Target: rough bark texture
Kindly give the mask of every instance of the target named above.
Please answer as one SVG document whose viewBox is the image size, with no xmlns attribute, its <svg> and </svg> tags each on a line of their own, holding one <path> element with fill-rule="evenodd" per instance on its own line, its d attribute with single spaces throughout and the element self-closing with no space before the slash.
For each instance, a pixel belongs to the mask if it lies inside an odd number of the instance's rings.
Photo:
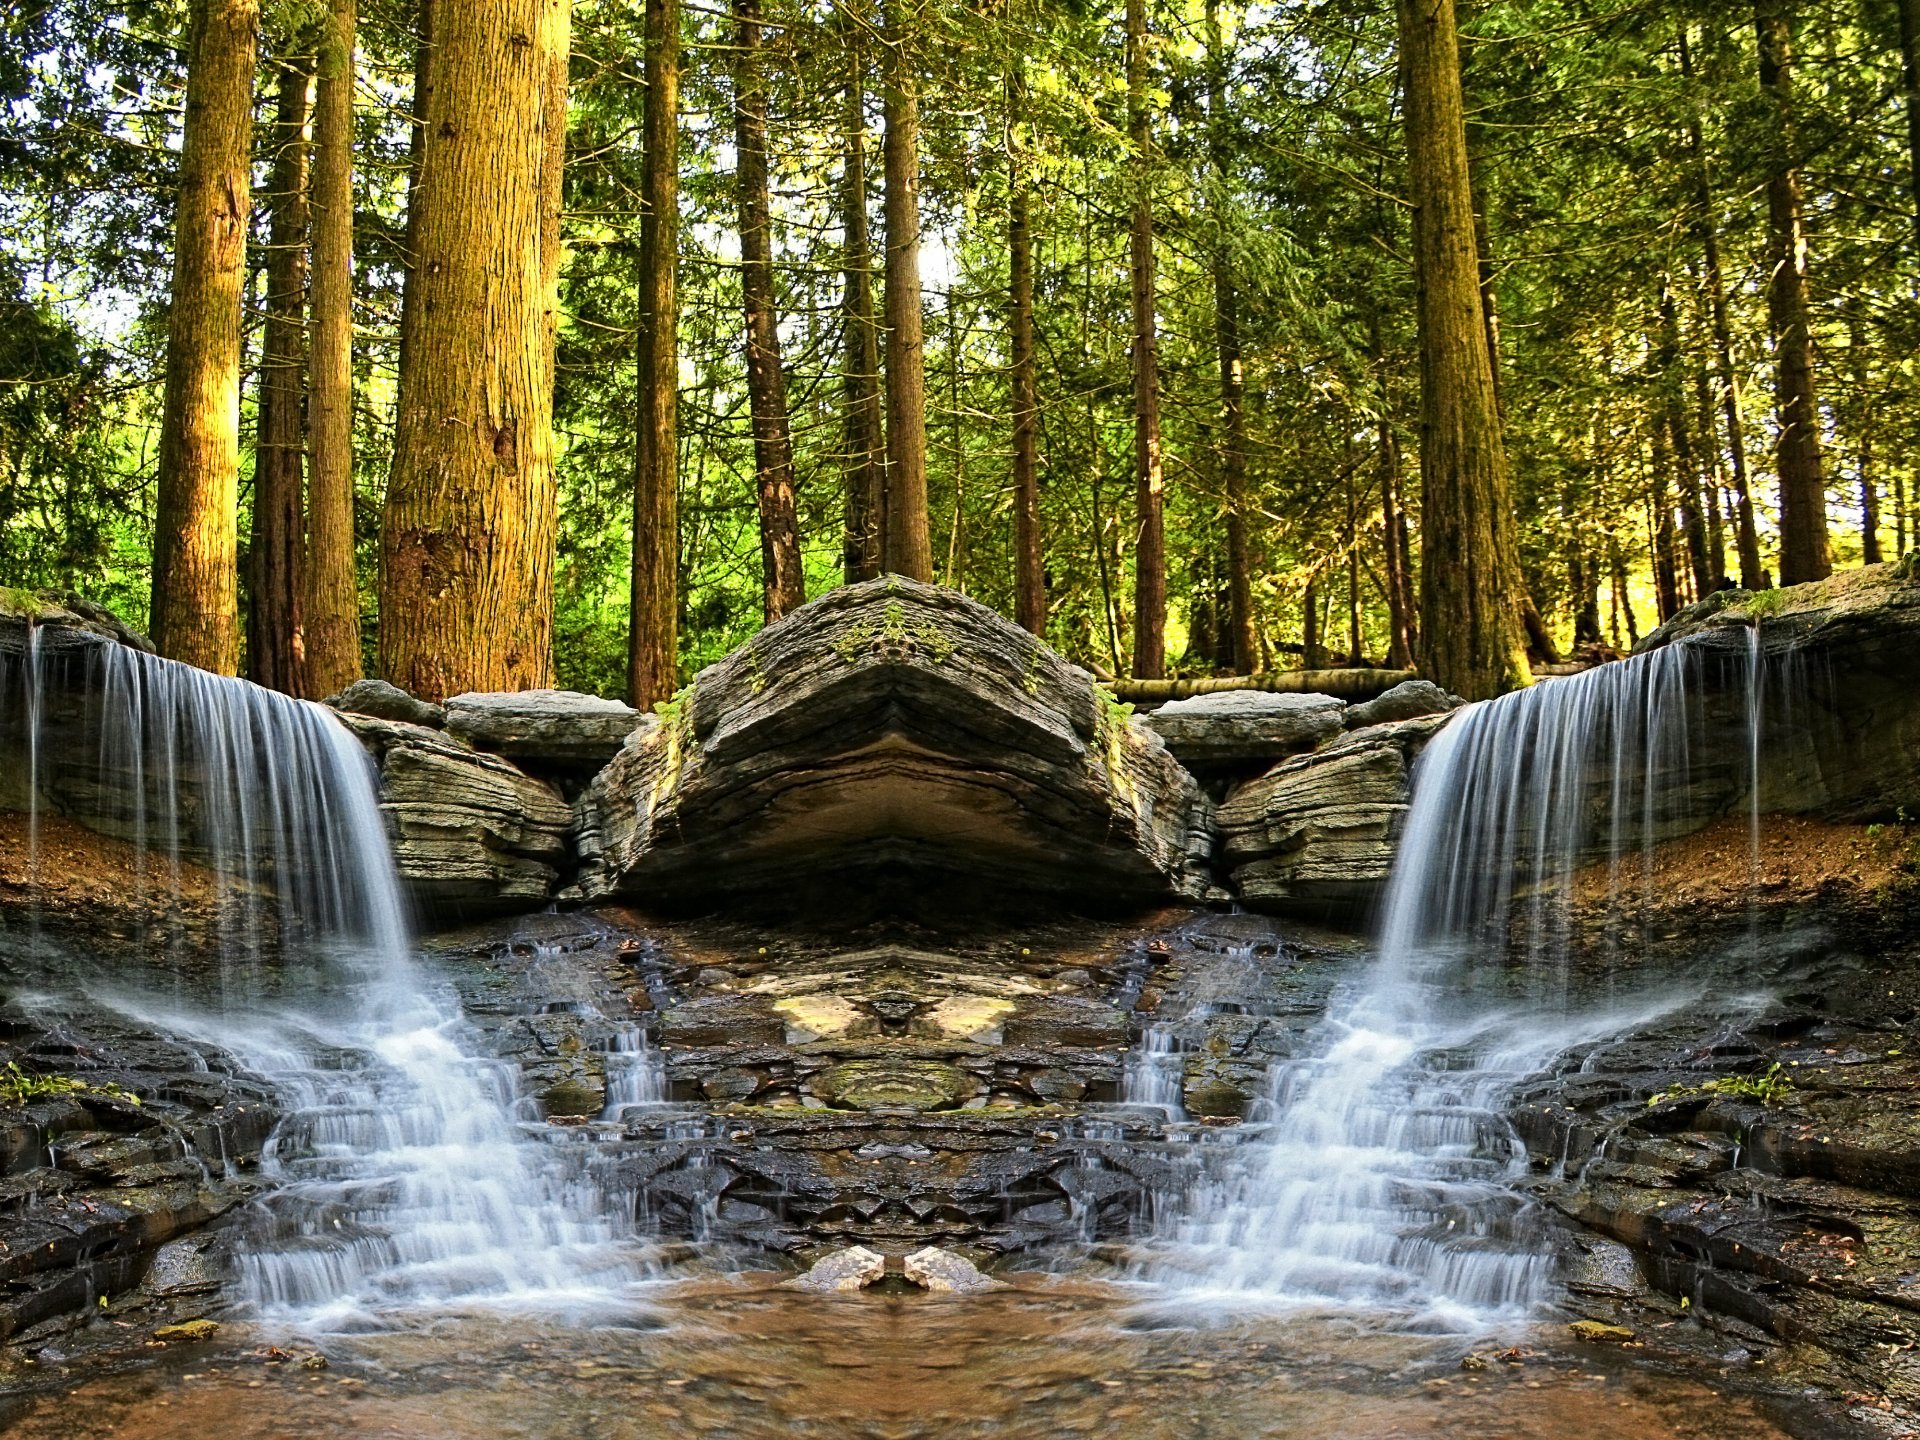
<svg viewBox="0 0 1920 1440">
<path fill-rule="evenodd" d="M 629 650 L 629 699 L 642 711 L 670 697 L 677 686 L 678 564 L 677 429 L 678 375 L 677 331 L 679 4 L 676 0 L 646 0 L 643 204 L 640 239 L 639 314 L 637 349 L 638 402 Z"/>
<path fill-rule="evenodd" d="M 874 578 L 882 571 L 886 500 L 884 419 L 868 213 L 864 57 L 857 43 L 850 42 L 842 205 L 842 220 L 845 238 L 843 402 L 845 418 L 845 535 L 843 545 L 843 574 L 847 584 Z"/>
<path fill-rule="evenodd" d="M 180 162 L 159 463 L 150 629 L 160 653 L 226 675 L 238 669 L 237 486 L 241 343 L 241 305 L 251 193 L 252 86 L 259 15 L 257 0 L 201 0 L 193 7 L 185 122 Z"/>
<path fill-rule="evenodd" d="M 915 28 L 908 16 L 916 0 L 888 0 L 884 99 L 885 279 L 886 329 L 887 497 L 883 566 L 887 571 L 931 583 L 933 571 L 927 489 L 922 299 L 920 265 L 918 94 L 913 49 Z"/>
<path fill-rule="evenodd" d="M 1717 588 L 1720 580 L 1709 552 L 1706 522 L 1701 500 L 1701 474 L 1685 412 L 1684 378 L 1681 371 L 1679 318 L 1669 279 L 1663 276 L 1659 303 L 1661 326 L 1658 356 L 1662 372 L 1664 418 L 1673 452 L 1675 482 L 1695 599 Z"/>
<path fill-rule="evenodd" d="M 1070 891 L 1087 900 L 1139 900 L 1204 892 L 1210 806 L 1196 784 L 1154 735 L 1102 700 L 1089 676 L 995 613 L 956 593 L 890 577 L 836 590 L 805 606 L 696 679 L 689 695 L 602 771 L 581 803 L 582 888 L 588 899 L 616 892 L 662 900 L 767 894 L 777 887 L 857 873 L 867 885 L 875 868 L 953 874 L 1026 891 Z"/>
<path fill-rule="evenodd" d="M 1421 603 L 1422 668 L 1445 688 L 1471 698 L 1486 698 L 1530 681 L 1521 612 L 1523 598 L 1502 429 L 1488 348 L 1468 177 L 1454 0 L 1401 0 L 1398 7 L 1418 285 L 1422 382 L 1421 468 L 1423 477 Z"/>
<path fill-rule="evenodd" d="M 380 650 L 383 673 L 404 689 L 432 699 L 467 690 L 507 690 L 543 686 L 550 677 L 555 508 L 551 426 L 553 371 L 550 272 L 542 244 L 547 225 L 552 59 L 568 50 L 567 0 L 504 0 L 481 8 L 443 7 L 435 13 L 430 100 L 418 188 L 416 346 L 400 389 L 394 463 L 383 521 Z"/>
<path fill-rule="evenodd" d="M 421 290 L 416 278 L 419 249 L 420 176 L 433 83 L 433 0 L 418 0 L 415 9 L 413 89 L 409 129 L 408 196 L 403 263 L 404 268 L 398 366 L 401 378 L 410 370 L 410 357 L 417 347 L 415 334 L 418 324 Z"/>
<path fill-rule="evenodd" d="M 1015 619 L 1022 628 L 1042 638 L 1046 633 L 1047 603 L 1039 511 L 1038 410 L 1031 236 L 1027 176 L 1020 147 L 1025 90 L 1024 75 L 1017 70 L 1009 75 L 1006 147 L 1009 171 L 1008 237 L 1010 285 L 1009 325 L 1012 367 L 1013 443 L 1012 466 L 1014 519 Z"/>
<path fill-rule="evenodd" d="M 1239 304 L 1229 232 L 1232 217 L 1224 212 L 1217 217 L 1213 260 L 1216 330 L 1221 395 L 1220 472 L 1225 513 L 1228 612 L 1225 617 L 1230 666 L 1238 674 L 1250 674 L 1258 665 L 1251 578 L 1252 564 L 1247 522 L 1244 368 Z M 1207 0 L 1206 17 L 1208 52 L 1208 123 L 1210 158 L 1216 181 L 1223 193 L 1231 177 L 1234 150 L 1227 107 L 1228 59 L 1220 28 L 1217 0 Z"/>
<path fill-rule="evenodd" d="M 1796 161 L 1797 135 L 1793 110 L 1793 46 L 1789 0 L 1755 0 L 1761 86 L 1775 106 L 1774 153 L 1767 182 L 1771 274 L 1768 292 L 1769 317 L 1775 343 L 1777 424 L 1776 458 L 1780 489 L 1780 579 L 1783 586 L 1819 579 L 1831 573 L 1808 288 L 1808 248 L 1801 183 Z"/>
<path fill-rule="evenodd" d="M 302 656 L 302 532 L 304 436 L 302 397 L 306 352 L 304 324 L 308 268 L 309 205 L 308 118 L 315 57 L 311 53 L 285 56 L 278 80 L 267 203 L 270 212 L 266 315 L 259 371 L 254 496 L 249 543 L 248 675 L 255 683 L 296 696 L 304 694 Z"/>
<path fill-rule="evenodd" d="M 1164 474 L 1161 439 L 1152 198 L 1150 185 L 1152 140 L 1147 103 L 1147 28 L 1145 0 L 1128 0 L 1126 43 L 1129 140 L 1134 162 L 1130 252 L 1133 333 L 1132 358 L 1135 422 L 1136 517 L 1133 676 L 1140 679 L 1160 679 L 1165 668 L 1166 576 L 1163 508 Z"/>
<path fill-rule="evenodd" d="M 739 212 L 746 365 L 754 446 L 763 575 L 763 614 L 769 624 L 805 602 L 805 588 L 797 528 L 793 460 L 785 382 L 778 332 L 772 257 L 767 143 L 767 92 L 762 62 L 759 0 L 733 0 L 737 47 L 734 56 L 737 208 Z"/>
<path fill-rule="evenodd" d="M 332 0 L 329 31 L 322 47 L 316 93 L 312 187 L 313 232 L 308 421 L 310 441 L 306 551 L 303 576 L 305 664 L 310 695 L 336 695 L 362 676 L 362 661 L 355 560 L 352 337 L 353 194 L 352 189 L 353 102 L 356 20 L 354 0 Z"/>
</svg>

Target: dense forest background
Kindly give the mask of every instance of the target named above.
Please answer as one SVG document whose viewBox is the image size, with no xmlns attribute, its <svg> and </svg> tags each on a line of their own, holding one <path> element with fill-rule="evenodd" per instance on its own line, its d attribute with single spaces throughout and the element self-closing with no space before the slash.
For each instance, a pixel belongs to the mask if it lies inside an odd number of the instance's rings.
<svg viewBox="0 0 1920 1440">
<path fill-rule="evenodd" d="M 660 0 L 578 0 L 563 18 L 565 162 L 502 125 L 500 158 L 549 170 L 518 188 L 557 196 L 557 231 L 490 182 L 468 183 L 424 223 L 408 200 L 433 138 L 415 123 L 461 25 L 492 26 L 537 55 L 554 7 L 520 0 L 366 0 L 362 13 L 305 0 L 19 0 L 0 25 L 0 581 L 77 589 L 145 625 L 156 556 L 185 532 L 161 491 L 169 351 L 192 340 L 177 303 L 188 69 L 220 24 L 255 37 L 242 61 L 252 207 L 222 191 L 241 227 L 238 438 L 232 503 L 243 613 L 279 581 L 267 546 L 298 556 L 310 539 L 300 489 L 336 468 L 351 481 L 351 587 L 362 670 L 381 670 L 382 549 L 397 532 L 390 482 L 418 496 L 432 438 L 403 420 L 403 370 L 450 343 L 431 314 L 402 345 L 411 257 L 510 224 L 553 282 L 551 598 L 554 683 L 614 695 L 630 687 L 629 606 L 670 605 L 668 673 L 684 678 L 748 637 L 770 612 L 878 566 L 861 513 L 887 452 L 879 379 L 901 326 L 924 327 L 925 536 L 932 577 L 1038 627 L 1057 648 L 1109 675 L 1155 673 L 1136 648 L 1141 550 L 1165 586 L 1164 665 L 1175 674 L 1408 661 L 1421 644 L 1422 386 L 1402 24 L 1387 0 L 899 3 L 872 15 L 850 0 L 734 0 L 729 10 Z M 1920 0 L 1486 0 L 1461 8 L 1458 58 L 1478 265 L 1534 660 L 1631 643 L 1679 605 L 1721 586 L 1780 579 L 1782 541 L 1819 520 L 1832 566 L 1890 558 L 1920 543 L 1920 103 L 1914 71 Z M 1164 506 L 1163 556 L 1140 509 L 1140 227 L 1144 212 Z M 917 180 L 918 306 L 887 240 L 904 174 Z M 672 484 L 665 542 L 647 530 L 635 585 L 636 465 Z M 1032 470 L 1043 599 L 1019 593 L 1021 466 Z M 1782 470 L 1812 462 L 1817 516 L 1782 514 Z M 1818 417 L 1783 440 L 1783 370 Z M 1783 263 L 1804 278 L 1804 342 L 1780 294 Z M 272 639 L 255 623 L 241 663 L 270 680 Z M 327 285 L 350 301 L 351 337 L 327 329 Z M 316 138 L 351 123 L 349 174 Z M 350 184 L 350 238 L 324 194 Z M 678 313 L 664 351 L 645 317 Z M 918 134 L 899 134 L 908 91 Z"/>
</svg>

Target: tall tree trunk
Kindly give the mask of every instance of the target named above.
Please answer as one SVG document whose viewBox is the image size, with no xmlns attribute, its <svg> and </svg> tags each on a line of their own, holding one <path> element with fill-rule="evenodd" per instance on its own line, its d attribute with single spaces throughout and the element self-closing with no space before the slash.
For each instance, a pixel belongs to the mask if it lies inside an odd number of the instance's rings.
<svg viewBox="0 0 1920 1440">
<path fill-rule="evenodd" d="M 805 587 L 797 525 L 792 444 L 778 328 L 772 259 L 767 126 L 767 89 L 762 66 L 759 0 L 733 0 L 736 25 L 735 78 L 736 186 L 739 215 L 747 380 L 754 441 L 763 577 L 763 614 L 769 624 L 805 602 Z"/>
<path fill-rule="evenodd" d="M 680 0 L 646 0 L 645 27 L 642 205 L 638 267 L 637 412 L 629 651 L 629 699 L 643 710 L 670 698 L 676 691 L 679 596 L 677 271 L 679 211 L 677 114 L 680 73 Z"/>
<path fill-rule="evenodd" d="M 1874 394 L 1866 353 L 1865 335 L 1857 319 L 1850 324 L 1849 354 L 1852 364 L 1855 390 L 1862 397 L 1856 451 L 1861 518 L 1862 562 L 1869 565 L 1881 563 L 1883 556 L 1879 535 L 1880 517 L 1879 495 L 1873 472 L 1874 406 L 1865 398 Z"/>
<path fill-rule="evenodd" d="M 312 313 L 308 420 L 310 439 L 304 617 L 305 659 L 309 692 L 318 696 L 337 694 L 360 677 L 363 669 L 355 562 L 352 336 L 353 194 L 352 167 L 356 18 L 354 0 L 332 0 L 316 95 L 313 174 Z"/>
<path fill-rule="evenodd" d="M 1713 590 L 1724 588 L 1727 580 L 1725 538 L 1723 519 L 1723 490 L 1716 443 L 1711 384 L 1705 370 L 1695 366 L 1693 372 L 1697 424 L 1702 438 L 1701 477 L 1704 489 L 1709 571 Z"/>
<path fill-rule="evenodd" d="M 874 578 L 882 572 L 886 496 L 883 406 L 880 384 L 879 342 L 874 305 L 865 146 L 866 120 L 863 59 L 856 26 L 849 29 L 849 65 L 842 208 L 845 243 L 843 304 L 846 348 L 844 366 L 846 532 L 843 553 L 843 571 L 848 584 Z"/>
<path fill-rule="evenodd" d="M 1623 613 L 1626 626 L 1629 647 L 1637 645 L 1640 637 L 1637 619 L 1632 607 L 1625 563 L 1616 539 L 1610 543 L 1610 566 L 1614 605 Z"/>
<path fill-rule="evenodd" d="M 1309 574 L 1302 598 L 1302 667 L 1309 670 L 1327 668 L 1328 660 L 1322 640 L 1321 614 L 1319 604 L 1317 574 Z"/>
<path fill-rule="evenodd" d="M 1224 617 L 1230 666 L 1235 673 L 1252 673 L 1257 663 L 1251 580 L 1252 567 L 1247 521 L 1244 362 L 1237 288 L 1224 199 L 1235 165 L 1227 97 L 1228 59 L 1216 0 L 1207 0 L 1205 13 L 1208 54 L 1208 152 L 1221 207 L 1215 218 L 1213 273 L 1221 400 L 1220 466 L 1225 511 L 1228 611 Z"/>
<path fill-rule="evenodd" d="M 1695 598 L 1708 594 L 1717 584 L 1708 550 L 1706 525 L 1701 502 L 1701 478 L 1685 413 L 1679 320 L 1670 276 L 1661 276 L 1659 306 L 1661 326 L 1658 352 L 1664 418 L 1673 452 L 1675 491 L 1678 497 Z"/>
<path fill-rule="evenodd" d="M 1909 149 L 1909 182 L 1913 198 L 1916 244 L 1920 246 L 1920 0 L 1897 0 Z"/>
<path fill-rule="evenodd" d="M 1393 668 L 1409 668 L 1414 664 L 1415 646 L 1411 578 L 1408 573 L 1408 541 L 1401 502 L 1398 443 L 1384 402 L 1378 428 L 1378 463 L 1381 494 L 1390 632 L 1389 659 Z"/>
<path fill-rule="evenodd" d="M 284 56 L 278 80 L 267 203 L 270 213 L 265 327 L 260 361 L 253 507 L 249 549 L 248 674 L 256 683 L 297 697 L 303 694 L 301 611 L 304 427 L 302 413 L 309 219 L 307 130 L 315 56 L 305 53 Z M 294 40 L 294 49 L 306 50 L 306 37 Z"/>
<path fill-rule="evenodd" d="M 1164 476 L 1161 441 L 1152 196 L 1152 141 L 1148 109 L 1146 0 L 1128 0 L 1126 39 L 1129 138 L 1133 152 L 1133 187 L 1130 256 L 1133 322 L 1132 361 L 1135 419 L 1136 540 L 1133 678 L 1163 678 L 1165 663 L 1166 578 L 1163 507 Z"/>
<path fill-rule="evenodd" d="M 420 176 L 425 147 L 427 116 L 432 104 L 433 68 L 433 0 L 416 0 L 413 66 L 413 90 L 409 122 L 408 200 L 404 239 L 402 304 L 397 373 L 404 377 L 417 346 L 414 336 L 418 323 L 420 288 L 415 279 L 419 249 L 418 220 L 420 212 Z"/>
<path fill-rule="evenodd" d="M 380 656 L 386 677 L 422 697 L 539 687 L 550 683 L 555 516 L 552 425 L 553 351 L 550 233 L 552 147 L 557 133 L 552 66 L 569 44 L 568 0 L 492 0 L 472 6 L 440 6 L 434 16 L 430 96 L 417 190 L 414 347 L 400 388 L 394 458 L 382 528 Z"/>
<path fill-rule="evenodd" d="M 1776 352 L 1777 467 L 1780 487 L 1780 580 L 1787 585 L 1823 578 L 1831 572 L 1815 385 L 1814 350 L 1808 294 L 1808 252 L 1792 95 L 1792 33 L 1788 10 L 1793 0 L 1754 0 L 1761 86 L 1775 105 L 1774 144 L 1767 184 L 1771 273 L 1767 303 Z"/>
<path fill-rule="evenodd" d="M 1012 370 L 1015 621 L 1037 637 L 1046 634 L 1047 604 L 1038 494 L 1038 413 L 1032 253 L 1028 188 L 1021 131 L 1025 99 L 1024 74 L 1017 59 L 1007 78 L 1007 122 L 1005 144 L 1009 173 L 1009 321 Z"/>
<path fill-rule="evenodd" d="M 1422 381 L 1421 469 L 1424 483 L 1421 636 L 1426 671 L 1439 683 L 1469 698 L 1485 698 L 1531 682 L 1522 617 L 1524 604 L 1501 419 L 1494 387 L 1474 236 L 1453 0 L 1398 0 L 1419 308 Z"/>
<path fill-rule="evenodd" d="M 1672 491 L 1669 478 L 1671 457 L 1665 427 L 1656 419 L 1652 425 L 1652 459 L 1648 477 L 1648 511 L 1651 523 L 1650 530 L 1651 558 L 1659 619 L 1663 623 L 1673 617 L 1682 606 L 1675 543 Z"/>
<path fill-rule="evenodd" d="M 887 494 L 884 569 L 931 584 L 933 572 L 927 487 L 923 315 L 920 266 L 918 88 L 914 0 L 886 0 L 887 41 L 884 80 L 884 160 L 887 459 Z"/>
<path fill-rule="evenodd" d="M 191 18 L 187 99 L 180 165 L 166 356 L 150 619 L 151 635 L 161 654 L 230 676 L 238 670 L 237 484 L 243 293 L 251 193 L 252 90 L 259 12 L 257 0 L 195 0 Z"/>
</svg>

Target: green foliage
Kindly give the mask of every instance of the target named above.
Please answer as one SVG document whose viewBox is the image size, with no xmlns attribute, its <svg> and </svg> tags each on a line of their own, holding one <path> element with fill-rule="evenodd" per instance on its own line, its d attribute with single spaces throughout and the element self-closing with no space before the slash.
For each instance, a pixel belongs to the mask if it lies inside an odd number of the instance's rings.
<svg viewBox="0 0 1920 1440">
<path fill-rule="evenodd" d="M 70 1076 L 32 1074 L 22 1071 L 17 1062 L 9 1061 L 0 1070 L 0 1105 L 21 1106 L 42 1099 L 68 1095 L 93 1096 L 135 1106 L 141 1104 L 140 1097 L 116 1085 L 86 1082 Z"/>
<path fill-rule="evenodd" d="M 1649 1107 L 1671 1101 L 1704 1096 L 1714 1096 L 1755 1101 L 1764 1105 L 1779 1104 L 1793 1094 L 1795 1087 L 1778 1062 L 1773 1062 L 1766 1071 L 1758 1075 L 1728 1075 L 1693 1086 L 1676 1084 L 1650 1097 L 1647 1102 Z"/>
</svg>

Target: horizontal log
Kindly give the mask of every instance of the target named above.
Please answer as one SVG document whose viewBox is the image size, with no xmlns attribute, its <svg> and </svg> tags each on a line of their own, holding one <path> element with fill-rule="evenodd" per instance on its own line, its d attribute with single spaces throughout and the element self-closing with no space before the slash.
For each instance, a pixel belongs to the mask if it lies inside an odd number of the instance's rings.
<svg viewBox="0 0 1920 1440">
<path fill-rule="evenodd" d="M 1368 700 L 1417 675 L 1413 670 L 1367 668 L 1341 668 L 1266 672 L 1252 675 L 1165 680 L 1113 680 L 1106 687 L 1122 702 L 1149 706 L 1211 693 L 1245 690 L 1295 694 L 1322 694 L 1349 701 Z"/>
</svg>

